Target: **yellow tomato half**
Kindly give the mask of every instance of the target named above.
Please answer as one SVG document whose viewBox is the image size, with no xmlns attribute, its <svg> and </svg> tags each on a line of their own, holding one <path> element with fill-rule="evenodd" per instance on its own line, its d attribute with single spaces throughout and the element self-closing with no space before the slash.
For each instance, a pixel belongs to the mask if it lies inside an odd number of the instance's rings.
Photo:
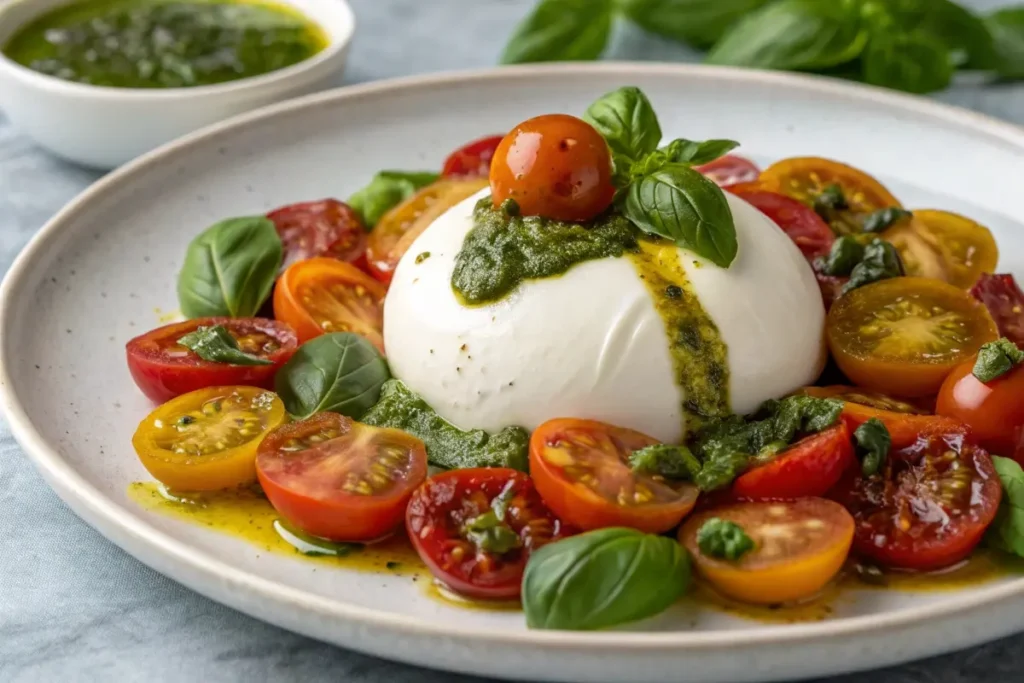
<svg viewBox="0 0 1024 683">
<path fill-rule="evenodd" d="M 899 252 L 908 275 L 940 279 L 962 289 L 970 289 L 982 274 L 994 272 L 998 261 L 999 253 L 995 239 L 987 228 L 965 217 L 949 212 L 934 210 L 915 210 L 911 220 L 900 222 L 883 233 L 882 237 L 894 245 Z"/>
</svg>

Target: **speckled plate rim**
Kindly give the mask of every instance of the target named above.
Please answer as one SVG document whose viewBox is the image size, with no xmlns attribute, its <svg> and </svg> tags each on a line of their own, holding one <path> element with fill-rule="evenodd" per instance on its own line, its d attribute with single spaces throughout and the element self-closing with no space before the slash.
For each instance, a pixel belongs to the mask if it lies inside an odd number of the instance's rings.
<svg viewBox="0 0 1024 683">
<path fill-rule="evenodd" d="M 1009 599 L 1024 599 L 1024 578 L 926 605 L 877 614 L 809 624 L 769 625 L 741 630 L 702 632 L 566 632 L 463 628 L 456 624 L 441 624 L 333 601 L 251 575 L 170 537 L 136 517 L 125 518 L 115 504 L 73 470 L 35 428 L 11 385 L 10 366 L 18 361 L 5 336 L 0 342 L 0 400 L 14 435 L 49 484 L 76 513 L 106 537 L 152 567 L 210 597 L 270 621 L 271 606 L 300 610 L 312 616 L 374 628 L 397 635 L 424 636 L 463 640 L 478 645 L 508 645 L 559 649 L 598 648 L 604 653 L 668 650 L 679 653 L 764 645 L 813 644 L 869 631 L 875 635 L 971 612 Z M 813 76 L 729 68 L 671 64 L 610 62 L 591 64 L 561 64 L 466 71 L 400 78 L 338 89 L 274 105 L 221 122 L 163 146 L 110 173 L 70 202 L 37 233 L 16 259 L 0 286 L 0 331 L 11 322 L 14 300 L 21 296 L 30 270 L 67 224 L 72 223 L 83 209 L 106 196 L 134 174 L 175 160 L 231 131 L 276 117 L 284 121 L 293 112 L 353 100 L 366 100 L 398 90 L 411 91 L 486 81 L 527 82 L 533 79 L 596 75 L 619 77 L 659 75 L 772 86 L 833 98 L 866 101 L 901 110 L 924 121 L 941 122 L 980 132 L 1024 152 L 1024 128 L 967 110 L 877 88 Z M 975 642 L 1007 633 L 1002 631 L 973 638 Z M 389 656 L 413 661 L 417 658 L 394 652 Z M 251 598 L 266 602 L 254 607 Z M 293 630 L 308 631 L 292 623 Z M 1015 627 L 1024 628 L 1023 618 Z"/>
</svg>

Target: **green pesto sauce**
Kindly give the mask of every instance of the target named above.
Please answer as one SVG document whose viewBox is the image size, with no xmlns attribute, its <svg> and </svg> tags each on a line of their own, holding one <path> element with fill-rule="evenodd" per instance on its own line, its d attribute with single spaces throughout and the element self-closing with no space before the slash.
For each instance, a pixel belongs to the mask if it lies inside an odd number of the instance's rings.
<svg viewBox="0 0 1024 683">
<path fill-rule="evenodd" d="M 621 215 L 609 213 L 587 224 L 563 222 L 537 217 L 510 216 L 503 210 L 494 208 L 490 196 L 478 201 L 473 213 L 474 227 L 469 231 L 456 258 L 452 278 L 452 288 L 464 304 L 479 305 L 497 301 L 514 291 L 523 281 L 561 275 L 577 264 L 589 260 L 620 256 L 637 248 L 637 229 Z"/>
<path fill-rule="evenodd" d="M 521 427 L 508 427 L 493 435 L 481 430 L 463 431 L 443 419 L 422 399 L 397 380 L 389 380 L 383 386 L 379 401 L 359 421 L 373 426 L 399 429 L 411 434 L 424 442 L 430 464 L 447 469 L 458 469 L 480 467 L 509 467 L 526 472 L 529 433 Z"/>
<path fill-rule="evenodd" d="M 179 88 L 215 84 L 261 75 L 299 63 L 319 53 L 328 42 L 321 28 L 290 7 L 257 1 L 218 2 L 213 0 L 85 0 L 49 12 L 21 29 L 3 49 L 4 54 L 18 63 L 40 73 L 83 84 L 127 88 Z"/>
</svg>

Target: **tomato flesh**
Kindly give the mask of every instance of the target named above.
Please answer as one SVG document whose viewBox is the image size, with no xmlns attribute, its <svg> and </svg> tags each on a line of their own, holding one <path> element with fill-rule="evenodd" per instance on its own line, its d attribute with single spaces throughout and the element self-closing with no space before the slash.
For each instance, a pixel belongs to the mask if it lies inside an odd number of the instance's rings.
<svg viewBox="0 0 1024 683">
<path fill-rule="evenodd" d="M 1019 366 L 1002 376 L 985 384 L 973 375 L 974 358 L 958 366 L 947 378 L 938 394 L 937 413 L 963 421 L 981 445 L 991 452 L 1007 457 L 1015 457 L 1019 441 L 1019 433 L 1024 427 L 1024 366 Z"/>
<path fill-rule="evenodd" d="M 655 439 L 635 431 L 589 420 L 557 419 L 542 424 L 532 435 L 530 445 L 530 466 L 537 489 L 546 504 L 565 522 L 583 530 L 589 530 L 614 526 L 626 526 L 650 533 L 661 533 L 674 527 L 696 505 L 697 488 L 689 484 L 668 482 L 660 477 L 633 472 L 627 459 L 634 450 L 658 443 Z"/>
<path fill-rule="evenodd" d="M 361 266 L 365 264 L 366 231 L 356 211 L 343 202 L 334 199 L 292 204 L 272 211 L 267 216 L 275 225 L 285 251 L 282 270 L 297 261 L 320 256 L 333 258 Z"/>
<path fill-rule="evenodd" d="M 760 190 L 730 189 L 733 193 L 742 198 L 766 215 L 784 231 L 809 260 L 825 255 L 829 252 L 835 239 L 835 235 L 826 223 L 811 209 L 797 200 L 775 192 Z"/>
<path fill-rule="evenodd" d="M 997 245 L 990 231 L 978 223 L 954 213 L 935 210 L 915 210 L 911 220 L 901 222 L 883 233 L 882 237 L 896 246 L 908 275 L 937 278 L 964 289 L 972 287 L 982 275 L 993 271 L 997 263 L 999 254 Z"/>
<path fill-rule="evenodd" d="M 751 161 L 741 156 L 728 154 L 706 164 L 696 166 L 695 170 L 699 171 L 721 187 L 730 189 L 741 184 L 751 183 L 757 180 L 760 174 L 760 169 Z"/>
<path fill-rule="evenodd" d="M 750 499 L 790 499 L 825 495 L 841 478 L 844 472 L 856 463 L 850 432 L 844 422 L 802 439 L 765 464 L 757 466 L 743 474 L 734 481 L 732 491 L 736 497 Z"/>
<path fill-rule="evenodd" d="M 489 599 L 513 599 L 519 596 L 523 572 L 532 552 L 545 544 L 572 533 L 546 508 L 528 475 L 507 468 L 479 468 L 448 471 L 429 478 L 413 495 L 406 512 L 406 526 L 409 537 L 421 558 L 435 577 L 453 591 L 472 598 Z M 509 539 L 507 548 L 500 552 L 484 546 L 469 530 L 475 521 L 495 511 L 497 499 L 504 509 L 503 520 L 499 520 Z"/>
<path fill-rule="evenodd" d="M 256 471 L 263 489 L 274 508 L 288 521 L 308 534 L 335 541 L 373 541 L 392 533 L 403 521 L 406 506 L 413 491 L 427 476 L 427 458 L 423 443 L 402 431 L 367 426 L 335 413 L 324 412 L 302 421 L 282 426 L 270 433 L 260 446 L 256 460 Z"/>
<path fill-rule="evenodd" d="M 290 326 L 277 321 L 259 318 L 214 318 L 194 319 L 157 328 L 128 342 L 126 346 L 126 353 L 129 370 L 139 389 L 154 402 L 161 402 L 203 388 L 217 386 L 244 385 L 270 388 L 275 373 L 293 354 L 298 344 L 297 336 Z M 179 344 L 178 340 L 200 327 L 212 327 L 218 325 L 224 326 L 243 352 L 270 361 L 272 365 L 241 366 L 203 360 L 191 350 Z"/>
<path fill-rule="evenodd" d="M 447 157 L 443 166 L 442 177 L 455 178 L 486 178 L 489 174 L 492 160 L 499 145 L 505 135 L 494 135 L 475 140 L 460 148 Z"/>
<path fill-rule="evenodd" d="M 998 326 L 1000 335 L 1009 339 L 1024 349 L 1024 294 L 1011 274 L 989 275 L 984 273 L 971 291 L 972 295 L 984 304 Z"/>
</svg>

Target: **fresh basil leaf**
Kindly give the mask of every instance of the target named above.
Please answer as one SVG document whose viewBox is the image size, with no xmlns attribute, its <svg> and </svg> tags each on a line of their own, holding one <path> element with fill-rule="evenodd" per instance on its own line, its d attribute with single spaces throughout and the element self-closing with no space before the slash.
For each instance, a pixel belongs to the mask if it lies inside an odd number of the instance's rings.
<svg viewBox="0 0 1024 683">
<path fill-rule="evenodd" d="M 728 267 L 736 257 L 738 248 L 735 225 L 729 205 L 722 190 L 713 182 L 697 171 L 687 166 L 672 164 L 634 182 L 627 188 L 622 206 L 623 214 L 643 231 L 662 236 L 724 268 Z"/>
<path fill-rule="evenodd" d="M 700 165 L 709 163 L 723 156 L 739 146 L 738 142 L 725 139 L 715 139 L 703 141 L 692 141 L 684 139 L 676 139 L 658 151 L 664 152 L 667 162 L 691 165 Z"/>
<path fill-rule="evenodd" d="M 697 533 L 697 544 L 702 554 L 711 557 L 735 562 L 748 552 L 754 549 L 755 543 L 738 524 L 713 516 L 703 523 Z"/>
<path fill-rule="evenodd" d="M 620 0 L 618 4 L 624 15 L 646 31 L 702 49 L 708 49 L 736 22 L 749 13 L 767 4 L 770 0 Z"/>
<path fill-rule="evenodd" d="M 1024 352 L 1014 343 L 1007 338 L 1003 337 L 995 341 L 984 344 L 979 351 L 972 373 L 978 380 L 984 383 L 990 382 L 1009 372 L 1024 361 Z"/>
<path fill-rule="evenodd" d="M 680 446 L 664 444 L 656 444 L 633 451 L 630 455 L 629 460 L 631 469 L 635 472 L 659 476 L 669 479 L 679 479 L 693 481 L 701 469 L 701 463 L 686 446 Z"/>
<path fill-rule="evenodd" d="M 1009 7 L 997 11 L 985 18 L 985 23 L 992 36 L 996 55 L 996 72 L 1001 78 L 1015 80 L 1024 79 L 1024 7 Z"/>
<path fill-rule="evenodd" d="M 917 31 L 930 35 L 944 44 L 950 52 L 950 58 L 955 66 L 988 70 L 996 67 L 998 61 L 993 43 L 993 37 L 980 17 L 965 7 L 951 0 L 874 0 L 873 4 L 881 4 L 893 18 L 893 30 L 901 32 Z"/>
<path fill-rule="evenodd" d="M 378 401 L 383 384 L 391 377 L 387 364 L 377 349 L 363 337 L 352 333 L 333 333 L 317 337 L 300 346 L 294 355 L 278 372 L 275 379 L 275 388 L 290 415 L 296 419 L 304 419 L 323 411 L 335 412 L 357 420 Z"/>
<path fill-rule="evenodd" d="M 439 174 L 432 172 L 411 172 L 391 170 L 377 172 L 368 185 L 350 196 L 347 203 L 359 214 L 366 229 L 373 229 L 383 215 L 424 187 L 434 182 L 439 178 Z"/>
<path fill-rule="evenodd" d="M 255 315 L 269 295 L 282 261 L 283 247 L 273 222 L 262 216 L 226 219 L 212 226 L 198 236 L 189 244 L 182 269 L 178 278 L 177 289 L 181 311 L 187 318 L 210 317 L 249 317 Z"/>
<path fill-rule="evenodd" d="M 397 380 L 390 380 L 384 384 L 379 400 L 359 421 L 372 426 L 387 427 L 405 431 L 423 441 L 431 465 L 447 469 L 459 469 L 479 467 L 508 467 L 527 472 L 529 432 L 520 427 L 507 427 L 493 434 L 479 430 L 463 431 L 443 419 L 422 399 Z"/>
<path fill-rule="evenodd" d="M 605 139 L 613 155 L 618 155 L 633 162 L 656 150 L 661 140 L 662 134 L 659 122 L 651 103 L 640 89 L 632 86 L 626 86 L 605 94 L 589 106 L 584 114 L 583 119 L 596 129 Z"/>
<path fill-rule="evenodd" d="M 954 69 L 949 49 L 942 41 L 927 33 L 916 31 L 911 33 L 896 32 L 873 34 L 863 55 L 864 81 L 870 84 L 920 94 L 945 89 L 950 84 Z"/>
<path fill-rule="evenodd" d="M 862 424 L 854 431 L 853 437 L 856 443 L 856 450 L 860 460 L 863 476 L 871 476 L 879 471 L 887 456 L 891 445 L 891 436 L 885 424 L 877 418 L 872 417 Z"/>
<path fill-rule="evenodd" d="M 996 516 L 985 535 L 986 543 L 990 546 L 1024 558 L 1024 471 L 1018 463 L 1012 459 L 998 456 L 991 456 L 992 462 L 1002 484 L 1003 496 Z"/>
<path fill-rule="evenodd" d="M 779 0 L 750 13 L 729 29 L 707 54 L 706 62 L 712 64 L 788 70 L 797 69 L 810 70 L 831 67 L 853 60 L 861 54 L 867 42 L 867 33 L 861 21 L 857 4 L 846 0 Z"/>
<path fill-rule="evenodd" d="M 827 257 L 820 259 L 816 262 L 816 268 L 825 275 L 834 276 L 848 276 L 854 268 L 864 257 L 865 246 L 852 236 L 841 236 L 834 241 Z"/>
<path fill-rule="evenodd" d="M 849 281 L 843 286 L 842 291 L 843 295 L 857 288 L 878 281 L 905 275 L 905 270 L 897 249 L 890 243 L 879 239 L 875 239 L 865 247 L 863 258 L 851 271 Z"/>
<path fill-rule="evenodd" d="M 272 365 L 271 361 L 248 354 L 240 350 L 237 341 L 222 324 L 208 327 L 202 326 L 177 340 L 182 345 L 196 353 L 201 359 L 212 362 L 249 366 Z"/>
<path fill-rule="evenodd" d="M 613 0 L 541 0 L 530 14 L 516 27 L 501 57 L 501 64 L 513 64 L 534 62 L 596 60 L 604 50 L 610 35 L 613 16 Z"/>
<path fill-rule="evenodd" d="M 273 522 L 273 527 L 280 537 L 302 554 L 309 556 L 321 556 L 344 557 L 355 551 L 363 549 L 363 544 L 348 542 L 336 542 L 310 535 L 298 529 L 283 519 L 278 519 Z"/>
<path fill-rule="evenodd" d="M 687 591 L 690 580 L 689 558 L 682 546 L 675 539 L 624 528 L 606 528 L 581 534 L 543 546 L 532 554 L 527 564 L 522 585 L 522 601 L 528 627 L 543 629 L 593 630 L 625 624 L 655 615 L 665 610 Z"/>
<path fill-rule="evenodd" d="M 912 212 L 896 207 L 888 207 L 876 211 L 869 214 L 863 218 L 863 230 L 867 233 L 878 233 L 882 232 L 901 220 L 908 218 L 912 216 Z"/>
</svg>

